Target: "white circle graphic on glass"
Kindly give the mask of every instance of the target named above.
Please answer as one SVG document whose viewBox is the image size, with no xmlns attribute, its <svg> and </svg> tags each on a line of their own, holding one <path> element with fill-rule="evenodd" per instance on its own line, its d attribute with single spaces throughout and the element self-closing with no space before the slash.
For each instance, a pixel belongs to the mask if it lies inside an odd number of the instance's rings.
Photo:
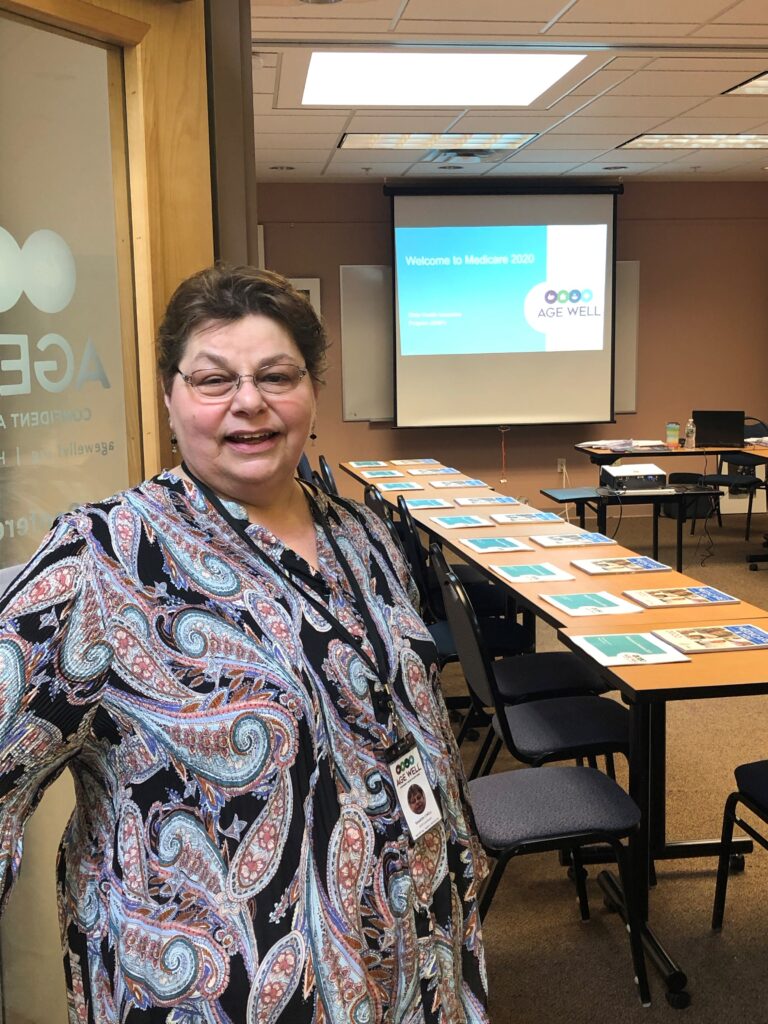
<svg viewBox="0 0 768 1024">
<path fill-rule="evenodd" d="M 22 266 L 21 252 L 16 241 L 8 231 L 0 226 L 0 313 L 13 307 L 18 301 L 22 293 L 24 285 Z"/>
<path fill-rule="evenodd" d="M 68 245 L 60 235 L 48 229 L 40 229 L 28 237 L 21 250 L 21 259 L 24 287 L 29 299 L 36 308 L 45 313 L 56 313 L 65 308 L 71 300 L 76 287 L 76 270 L 74 258 Z"/>
</svg>

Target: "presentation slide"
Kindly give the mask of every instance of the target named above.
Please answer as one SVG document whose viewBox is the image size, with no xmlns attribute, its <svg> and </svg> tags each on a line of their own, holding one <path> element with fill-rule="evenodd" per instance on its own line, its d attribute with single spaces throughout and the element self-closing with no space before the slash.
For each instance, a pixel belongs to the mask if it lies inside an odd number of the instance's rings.
<svg viewBox="0 0 768 1024">
<path fill-rule="evenodd" d="M 396 241 L 401 351 L 404 356 L 565 351 L 600 349 L 604 346 L 605 272 L 608 233 L 606 224 L 559 225 L 408 227 L 396 228 Z"/>
<path fill-rule="evenodd" d="M 396 422 L 400 426 L 500 425 L 609 422 L 613 418 L 614 294 L 616 194 L 608 189 L 579 192 L 565 189 L 561 192 L 393 194 Z"/>
</svg>

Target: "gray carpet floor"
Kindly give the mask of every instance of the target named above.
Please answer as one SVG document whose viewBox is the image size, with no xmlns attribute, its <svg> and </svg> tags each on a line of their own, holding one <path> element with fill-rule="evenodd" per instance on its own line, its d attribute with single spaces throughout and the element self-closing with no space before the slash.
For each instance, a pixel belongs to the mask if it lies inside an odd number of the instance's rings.
<svg viewBox="0 0 768 1024">
<path fill-rule="evenodd" d="M 724 930 L 717 935 L 709 930 L 716 866 L 714 859 L 667 861 L 657 866 L 658 882 L 651 894 L 649 921 L 688 975 L 691 1006 L 681 1012 L 668 1005 L 662 981 L 650 967 L 652 1007 L 642 1008 L 635 992 L 626 933 L 619 917 L 606 909 L 595 880 L 599 868 L 589 867 L 592 920 L 582 924 L 575 901 L 575 892 L 554 854 L 524 856 L 510 862 L 484 924 L 491 1016 L 495 1024 L 536 1024 L 567 1020 L 571 1024 L 612 1024 L 636 1021 L 650 1024 L 677 1018 L 697 1024 L 761 1024 L 768 1019 L 768 852 L 758 849 L 746 859 L 746 871 L 730 878 Z M 668 838 L 711 838 L 719 836 L 724 800 L 733 787 L 733 769 L 738 764 L 768 756 L 768 696 L 678 702 L 668 705 Z M 685 536 L 684 572 L 759 606 L 768 608 L 768 564 L 752 573 L 744 562 L 745 553 L 759 551 L 767 517 L 758 515 L 753 518 L 753 540 L 745 542 L 743 516 L 725 516 L 723 529 L 711 524 L 708 535 Z M 650 554 L 650 518 L 624 518 L 616 539 L 634 550 Z M 660 558 L 674 564 L 674 522 L 662 520 Z M 462 692 L 463 682 L 457 668 L 449 667 L 444 675 L 446 692 Z M 558 648 L 553 630 L 541 626 L 537 638 L 539 650 Z M 494 771 L 520 767 L 506 754 L 499 758 Z M 466 765 L 472 764 L 473 743 L 461 748 Z M 626 784 L 626 765 L 618 764 L 619 781 Z M 612 533 L 618 521 L 611 519 L 608 533 Z"/>
</svg>

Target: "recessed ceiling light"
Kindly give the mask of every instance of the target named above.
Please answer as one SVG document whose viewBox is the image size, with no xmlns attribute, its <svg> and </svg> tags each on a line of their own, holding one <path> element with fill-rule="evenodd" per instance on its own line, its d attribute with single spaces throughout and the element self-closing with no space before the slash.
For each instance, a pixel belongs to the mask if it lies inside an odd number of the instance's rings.
<svg viewBox="0 0 768 1024">
<path fill-rule="evenodd" d="M 285 165 L 273 165 L 268 169 L 275 171 L 291 171 L 295 170 L 295 166 Z"/>
<path fill-rule="evenodd" d="M 311 55 L 302 101 L 304 105 L 447 107 L 467 107 L 526 106 L 537 98 L 584 59 L 585 54 L 521 53 L 427 53 L 394 51 L 358 52 L 319 51 Z"/>
<path fill-rule="evenodd" d="M 725 95 L 763 95 L 768 96 L 768 73 L 764 73 L 732 89 L 726 91 Z"/>
<path fill-rule="evenodd" d="M 768 149 L 768 135 L 745 134 L 741 135 L 719 134 L 692 134 L 684 135 L 646 134 L 631 140 L 617 148 L 641 149 Z"/>
<path fill-rule="evenodd" d="M 454 150 L 468 149 L 515 150 L 535 138 L 537 134 L 464 133 L 346 133 L 342 139 L 339 148 L 356 149 L 425 150 L 437 149 Z"/>
</svg>

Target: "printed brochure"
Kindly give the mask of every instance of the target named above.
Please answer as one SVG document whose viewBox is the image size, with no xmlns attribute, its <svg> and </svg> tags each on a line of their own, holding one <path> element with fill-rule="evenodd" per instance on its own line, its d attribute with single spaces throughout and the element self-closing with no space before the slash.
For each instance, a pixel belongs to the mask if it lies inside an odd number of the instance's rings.
<svg viewBox="0 0 768 1024">
<path fill-rule="evenodd" d="M 607 634 L 572 636 L 568 639 L 586 652 L 600 664 L 606 666 L 615 666 L 685 662 L 691 660 L 682 653 L 664 642 L 651 633 L 628 633 L 626 634 Z"/>
<path fill-rule="evenodd" d="M 386 461 L 376 460 L 357 460 L 349 462 L 349 465 L 354 468 L 364 468 L 383 467 L 387 465 Z"/>
<path fill-rule="evenodd" d="M 481 538 L 469 537 L 463 537 L 459 540 L 474 552 L 479 553 L 489 553 L 523 551 L 533 551 L 533 547 L 516 538 L 510 537 L 485 537 Z"/>
<path fill-rule="evenodd" d="M 514 564 L 506 565 L 491 565 L 490 568 L 503 579 L 512 583 L 546 582 L 570 580 L 575 579 L 572 575 L 551 563 L 539 563 L 535 564 L 519 565 Z"/>
<path fill-rule="evenodd" d="M 449 467 L 444 467 L 437 465 L 439 466 L 430 466 L 430 468 L 424 468 L 408 469 L 407 472 L 411 475 L 419 476 L 430 475 L 435 475 L 439 474 L 444 475 L 450 474 L 455 475 L 461 472 L 457 469 Z"/>
<path fill-rule="evenodd" d="M 401 477 L 404 475 L 399 471 L 390 469 L 372 469 L 370 470 L 363 470 L 360 475 L 367 479 L 379 479 Z"/>
<path fill-rule="evenodd" d="M 609 614 L 625 614 L 641 612 L 643 609 L 636 604 L 608 592 L 592 592 L 588 593 L 541 595 L 543 599 L 570 615 L 575 616 L 587 616 Z"/>
<path fill-rule="evenodd" d="M 481 480 L 472 478 L 473 479 L 455 480 L 433 480 L 429 481 L 431 486 L 437 488 L 454 488 L 477 487 L 488 487 L 487 483 Z"/>
<path fill-rule="evenodd" d="M 687 654 L 744 650 L 768 647 L 768 633 L 755 624 L 740 624 L 700 626 L 654 631 L 654 635 Z"/>
<path fill-rule="evenodd" d="M 594 532 L 581 532 L 579 533 L 567 533 L 551 535 L 531 535 L 530 539 L 541 546 L 549 547 L 587 546 L 609 544 L 616 544 L 616 541 L 602 534 Z"/>
<path fill-rule="evenodd" d="M 491 518 L 496 522 L 500 524 L 526 524 L 546 522 L 561 522 L 565 521 L 557 513 L 543 512 L 533 512 L 531 513 L 491 513 Z"/>
<path fill-rule="evenodd" d="M 489 496 L 466 497 L 461 497 L 456 499 L 456 504 L 460 506 L 478 506 L 501 505 L 520 505 L 519 501 L 513 497 L 502 495 L 487 495 Z"/>
<path fill-rule="evenodd" d="M 474 527 L 489 527 L 493 526 L 491 521 L 482 517 L 473 515 L 457 515 L 453 516 L 441 516 L 431 517 L 431 521 L 444 528 L 448 529 Z"/>
<path fill-rule="evenodd" d="M 436 498 L 415 498 L 413 499 L 406 499 L 406 505 L 411 510 L 418 510 L 442 508 L 448 508 L 453 507 L 451 502 L 444 499 Z"/>
<path fill-rule="evenodd" d="M 634 590 L 625 590 L 623 594 L 647 608 L 693 606 L 699 605 L 739 603 L 739 599 L 709 586 L 700 586 L 696 587 L 680 587 Z"/>
<path fill-rule="evenodd" d="M 404 481 L 383 482 L 377 485 L 381 492 L 396 491 L 411 491 L 424 490 L 422 485 L 414 481 L 402 480 Z"/>
<path fill-rule="evenodd" d="M 633 573 L 640 572 L 669 571 L 671 567 L 665 564 L 646 556 L 631 556 L 629 557 L 619 557 L 595 559 L 580 559 L 572 560 L 571 564 L 591 575 Z"/>
<path fill-rule="evenodd" d="M 412 459 L 395 459 L 391 460 L 392 465 L 405 466 L 428 465 L 439 465 L 438 460 L 431 458 L 414 458 Z"/>
</svg>

